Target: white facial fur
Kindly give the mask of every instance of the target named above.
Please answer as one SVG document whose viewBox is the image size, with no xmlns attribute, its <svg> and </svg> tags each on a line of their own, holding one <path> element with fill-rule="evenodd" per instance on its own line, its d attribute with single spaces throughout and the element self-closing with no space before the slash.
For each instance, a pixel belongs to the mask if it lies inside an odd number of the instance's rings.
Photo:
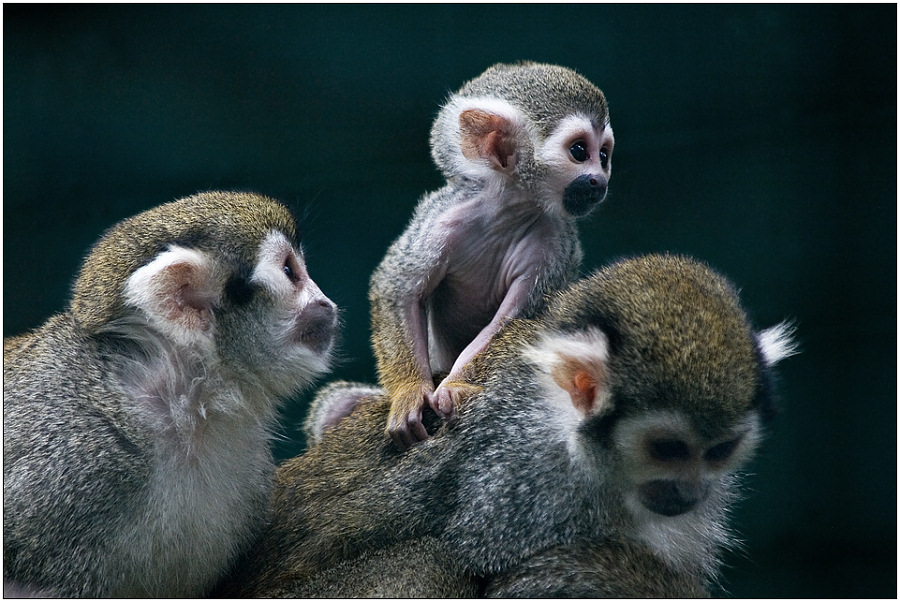
<svg viewBox="0 0 900 602">
<path fill-rule="evenodd" d="M 332 343 L 332 332 L 336 323 L 336 308 L 309 276 L 301 252 L 294 248 L 282 233 L 273 230 L 260 245 L 257 264 L 250 278 L 251 282 L 262 286 L 270 292 L 274 300 L 274 308 L 265 325 L 274 344 L 272 352 L 278 354 L 278 363 L 298 372 L 294 380 L 308 381 L 327 369 Z"/>
<path fill-rule="evenodd" d="M 616 422 L 611 434 L 614 454 L 600 461 L 588 457 L 580 439 L 580 427 L 586 418 L 610 411 L 614 403 L 606 386 L 605 365 L 609 356 L 607 336 L 596 328 L 581 332 L 546 334 L 524 350 L 524 357 L 532 364 L 543 391 L 541 395 L 552 408 L 549 418 L 558 423 L 557 433 L 565 439 L 573 461 L 586 468 L 594 479 L 599 479 L 610 494 L 617 491 L 632 523 L 627 533 L 643 542 L 673 567 L 697 567 L 707 575 L 713 575 L 716 567 L 714 548 L 726 546 L 733 541 L 726 528 L 726 511 L 735 494 L 735 474 L 749 459 L 757 447 L 761 434 L 760 416 L 752 411 L 713 440 L 707 440 L 694 428 L 688 415 L 676 410 L 658 410 L 621 418 Z M 641 488 L 659 482 L 684 483 L 688 491 L 703 492 L 697 504 L 670 517 L 653 511 L 642 501 Z M 577 389 L 567 377 L 580 372 L 592 375 L 596 396 L 586 415 L 574 403 Z M 662 457 L 653 445 L 674 441 L 684 450 L 670 457 Z M 786 340 L 787 336 L 779 330 L 777 340 Z"/>
<path fill-rule="evenodd" d="M 549 166 L 548 175 L 545 182 L 548 194 L 555 198 L 560 198 L 565 187 L 577 177 L 583 175 L 602 175 L 609 179 L 611 172 L 611 162 L 614 144 L 614 138 L 612 129 L 608 122 L 598 123 L 596 119 L 586 115 L 577 114 L 564 117 L 551 134 L 543 142 L 537 150 L 539 161 Z M 570 152 L 571 147 L 580 140 L 583 144 L 588 157 L 583 161 L 577 161 Z M 607 155 L 605 165 L 601 158 L 601 151 Z"/>
<path fill-rule="evenodd" d="M 622 419 L 616 427 L 613 435 L 616 447 L 620 450 L 626 465 L 626 471 L 635 486 L 652 479 L 679 478 L 703 478 L 714 479 L 723 474 L 733 471 L 747 460 L 755 449 L 760 437 L 759 419 L 755 413 L 747 416 L 729 430 L 728 434 L 711 441 L 703 440 L 691 425 L 689 419 L 681 413 L 672 411 L 660 411 Z M 651 448 L 654 441 L 677 441 L 685 444 L 688 455 L 683 459 L 662 461 L 652 457 Z M 737 440 L 736 446 L 723 460 L 713 460 L 705 457 L 706 453 L 715 446 Z"/>
<path fill-rule="evenodd" d="M 734 495 L 734 474 L 753 454 L 760 438 L 759 417 L 753 412 L 731 427 L 728 433 L 713 441 L 704 440 L 691 425 L 688 417 L 678 412 L 666 410 L 622 419 L 614 429 L 613 440 L 622 462 L 624 504 L 634 519 L 634 535 L 653 549 L 672 566 L 698 565 L 711 575 L 716 567 L 708 546 L 727 546 L 731 539 L 725 525 L 725 512 Z M 689 483 L 705 491 L 705 497 L 688 511 L 672 516 L 664 516 L 649 509 L 642 501 L 639 492 L 642 485 L 660 481 Z M 653 456 L 652 447 L 656 441 L 677 441 L 685 444 L 686 456 L 664 459 Z M 737 442 L 725 458 L 711 457 L 710 450 L 723 449 L 719 445 L 730 447 L 730 442 Z"/>
<path fill-rule="evenodd" d="M 251 277 L 251 282 L 263 285 L 279 296 L 284 302 L 285 306 L 302 306 L 309 302 L 313 293 L 305 288 L 306 283 L 310 281 L 302 254 L 292 246 L 283 233 L 273 230 L 262 242 L 258 254 L 258 260 Z M 294 272 L 295 279 L 293 281 L 285 272 L 286 265 Z M 313 283 L 316 292 L 321 293 Z"/>
</svg>

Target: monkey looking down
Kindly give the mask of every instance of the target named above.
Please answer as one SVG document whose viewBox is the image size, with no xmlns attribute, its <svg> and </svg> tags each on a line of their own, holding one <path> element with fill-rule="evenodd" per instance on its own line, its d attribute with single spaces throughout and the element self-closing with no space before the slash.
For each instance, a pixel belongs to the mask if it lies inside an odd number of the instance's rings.
<svg viewBox="0 0 900 602">
<path fill-rule="evenodd" d="M 318 393 L 306 427 L 311 446 L 305 454 L 284 463 L 277 471 L 272 522 L 220 594 L 251 596 L 469 596 L 588 597 L 699 596 L 717 579 L 721 551 L 735 544 L 726 517 L 738 493 L 740 472 L 757 448 L 774 407 L 771 374 L 774 364 L 795 352 L 789 329 L 782 324 L 759 332 L 752 328 L 732 284 L 702 263 L 681 256 L 649 255 L 615 263 L 553 295 L 543 313 L 509 321 L 471 363 L 471 382 L 478 390 L 463 402 L 456 421 L 431 426 L 437 429 L 427 440 L 402 453 L 382 429 L 392 401 L 385 390 L 352 383 L 335 382 Z M 363 401 L 334 426 L 329 425 L 331 404 L 342 405 L 349 396 Z"/>
<path fill-rule="evenodd" d="M 604 93 L 579 74 L 560 66 L 524 62 L 494 65 L 450 97 L 437 116 L 431 132 L 431 156 L 448 181 L 442 189 L 422 197 L 405 232 L 392 244 L 371 278 L 370 291 L 372 337 L 380 383 L 392 398 L 387 430 L 402 450 L 428 437 L 422 422 L 422 410 L 427 404 L 442 417 L 451 417 L 462 398 L 471 393 L 464 368 L 505 321 L 515 317 L 532 314 L 540 308 L 546 295 L 576 278 L 582 257 L 575 221 L 589 213 L 606 197 L 614 140 Z"/>
<path fill-rule="evenodd" d="M 4 487 L 3 540 L 5 594 L 59 597 L 190 597 L 206 594 L 267 520 L 274 464 L 270 449 L 280 400 L 298 391 L 329 368 L 337 309 L 309 276 L 298 242 L 295 220 L 283 205 L 256 194 L 209 192 L 168 203 L 122 221 L 104 234 L 83 263 L 68 308 L 31 333 L 4 340 Z"/>
</svg>

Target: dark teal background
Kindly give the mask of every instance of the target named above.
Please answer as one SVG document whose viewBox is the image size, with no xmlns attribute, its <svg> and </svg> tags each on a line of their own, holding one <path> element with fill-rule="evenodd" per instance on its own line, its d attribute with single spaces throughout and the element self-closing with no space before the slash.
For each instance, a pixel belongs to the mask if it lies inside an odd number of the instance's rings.
<svg viewBox="0 0 900 602">
<path fill-rule="evenodd" d="M 616 138 L 610 193 L 602 208 L 580 224 L 588 270 L 619 256 L 654 251 L 681 252 L 702 258 L 734 280 L 758 326 L 796 318 L 803 353 L 781 365 L 783 407 L 747 480 L 747 498 L 734 513 L 745 551 L 729 555 L 724 584 L 731 595 L 743 597 L 896 597 L 897 380 L 896 375 L 897 58 L 895 5 L 758 5 L 740 6 L 471 5 L 65 6 L 4 4 L 3 334 L 22 333 L 62 308 L 81 259 L 91 243 L 115 221 L 157 204 L 206 189 L 252 189 L 279 198 L 298 210 L 311 275 L 343 309 L 342 361 L 333 376 L 373 381 L 373 361 L 368 345 L 367 280 L 391 240 L 403 230 L 418 196 L 443 184 L 427 153 L 430 123 L 448 93 L 495 62 L 531 59 L 574 67 L 606 91 Z M 285 458 L 303 449 L 297 427 L 309 395 L 292 403 L 278 455 Z"/>
</svg>

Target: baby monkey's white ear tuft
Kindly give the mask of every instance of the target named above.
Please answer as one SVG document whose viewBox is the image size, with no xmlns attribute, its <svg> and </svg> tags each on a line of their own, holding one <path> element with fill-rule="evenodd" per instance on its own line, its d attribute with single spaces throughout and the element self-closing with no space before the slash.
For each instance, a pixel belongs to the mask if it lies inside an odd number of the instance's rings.
<svg viewBox="0 0 900 602">
<path fill-rule="evenodd" d="M 607 366 L 609 355 L 608 339 L 604 333 L 594 327 L 579 332 L 545 334 L 540 340 L 526 350 L 526 356 L 538 369 L 543 378 L 545 385 L 567 395 L 572 407 L 584 418 L 589 416 L 603 414 L 612 407 L 609 391 Z"/>
<path fill-rule="evenodd" d="M 780 361 L 795 354 L 799 353 L 798 345 L 794 338 L 795 328 L 790 324 L 785 321 L 779 324 L 757 333 L 756 337 L 764 363 L 767 367 L 771 367 Z"/>
<path fill-rule="evenodd" d="M 213 333 L 214 321 L 213 307 L 219 302 L 224 284 L 224 279 L 215 261 L 206 254 L 196 250 L 173 246 L 169 250 L 162 252 L 151 262 L 135 271 L 127 281 L 124 293 L 126 304 L 141 309 L 156 328 L 174 342 L 184 345 L 211 342 Z"/>
</svg>

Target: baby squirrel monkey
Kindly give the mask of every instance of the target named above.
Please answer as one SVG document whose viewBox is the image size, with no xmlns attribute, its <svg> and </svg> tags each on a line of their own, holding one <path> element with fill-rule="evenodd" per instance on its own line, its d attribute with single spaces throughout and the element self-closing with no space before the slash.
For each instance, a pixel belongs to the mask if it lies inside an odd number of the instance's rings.
<svg viewBox="0 0 900 602">
<path fill-rule="evenodd" d="M 785 325 L 754 331 L 730 282 L 703 264 L 680 256 L 651 255 L 614 263 L 553 296 L 545 313 L 508 322 L 471 364 L 472 383 L 480 389 L 464 403 L 452 428 L 440 427 L 428 441 L 401 453 L 381 430 L 392 401 L 377 389 L 348 383 L 332 383 L 318 394 L 308 426 L 311 447 L 304 455 L 285 462 L 277 471 L 271 522 L 234 580 L 239 595 L 470 596 L 472 588 L 488 596 L 697 597 L 717 578 L 721 550 L 734 544 L 726 519 L 737 492 L 740 472 L 758 445 L 774 407 L 770 373 L 775 364 L 795 351 Z M 348 391 L 365 400 L 337 425 L 327 429 L 329 403 L 342 404 Z"/>
<path fill-rule="evenodd" d="M 372 335 L 380 382 L 392 399 L 387 431 L 402 450 L 428 437 L 421 413 L 427 403 L 442 417 L 450 417 L 463 397 L 473 392 L 464 368 L 507 320 L 539 311 L 546 293 L 557 290 L 576 277 L 582 256 L 575 220 L 591 212 L 606 196 L 614 140 L 605 97 L 599 89 L 569 68 L 527 62 L 508 65 L 499 63 L 463 86 L 442 108 L 431 130 L 431 156 L 448 180 L 445 187 L 422 198 L 407 229 L 390 247 L 371 279 L 370 292 Z M 435 389 L 435 377 L 443 379 Z"/>
<path fill-rule="evenodd" d="M 81 268 L 69 307 L 32 333 L 4 340 L 4 583 L 10 593 L 73 597 L 191 597 L 206 593 L 263 526 L 267 517 L 274 465 L 270 448 L 280 399 L 293 394 L 328 369 L 337 310 L 309 276 L 297 240 L 296 224 L 287 209 L 273 200 L 253 194 L 209 192 L 165 204 L 118 223 L 97 242 Z"/>
</svg>

